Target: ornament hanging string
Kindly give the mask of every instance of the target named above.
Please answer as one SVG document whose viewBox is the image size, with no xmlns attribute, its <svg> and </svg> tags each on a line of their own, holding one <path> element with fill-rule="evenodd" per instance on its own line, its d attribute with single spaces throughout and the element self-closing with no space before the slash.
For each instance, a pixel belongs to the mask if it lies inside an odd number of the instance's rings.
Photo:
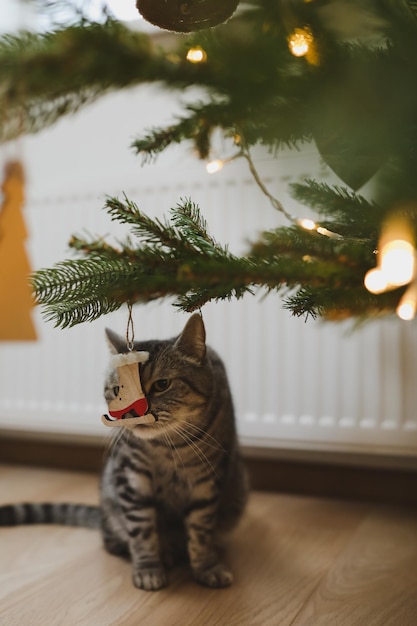
<svg viewBox="0 0 417 626">
<path fill-rule="evenodd" d="M 134 347 L 134 325 L 132 313 L 132 304 L 128 303 L 128 319 L 126 331 L 126 342 L 127 348 L 129 352 L 133 351 Z"/>
</svg>

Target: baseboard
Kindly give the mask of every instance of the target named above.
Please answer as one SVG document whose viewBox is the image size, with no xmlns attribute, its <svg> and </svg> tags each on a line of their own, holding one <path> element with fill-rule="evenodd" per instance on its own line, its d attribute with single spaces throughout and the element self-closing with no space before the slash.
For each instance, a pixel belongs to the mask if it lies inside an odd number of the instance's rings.
<svg viewBox="0 0 417 626">
<path fill-rule="evenodd" d="M 417 492 L 416 487 L 417 471 L 413 469 L 403 469 L 396 467 L 373 467 L 364 463 L 362 467 L 356 458 L 356 464 L 313 460 L 305 461 L 295 458 L 263 458 L 252 449 L 243 450 L 246 464 L 250 477 L 251 487 L 256 490 L 263 490 L 315 496 L 412 505 L 417 505 Z M 30 439 L 26 437 L 1 437 L 0 442 L 0 464 L 20 464 L 81 471 L 100 472 L 106 451 L 105 442 L 61 441 Z"/>
</svg>

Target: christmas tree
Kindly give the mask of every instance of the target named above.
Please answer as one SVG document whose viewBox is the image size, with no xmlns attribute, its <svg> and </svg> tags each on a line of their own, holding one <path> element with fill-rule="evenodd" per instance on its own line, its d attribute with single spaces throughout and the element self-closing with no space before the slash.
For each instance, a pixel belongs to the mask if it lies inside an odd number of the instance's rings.
<svg viewBox="0 0 417 626">
<path fill-rule="evenodd" d="M 206 90 L 204 99 L 186 107 L 177 123 L 155 128 L 133 142 L 132 148 L 144 162 L 152 160 L 175 143 L 191 142 L 200 158 L 209 159 L 214 131 L 219 128 L 234 146 L 233 158 L 244 158 L 260 190 L 289 221 L 286 226 L 260 233 L 243 256 L 236 256 L 215 241 L 204 218 L 204 210 L 187 197 L 162 221 L 150 219 L 128 197 L 108 198 L 105 208 L 114 220 L 130 225 L 132 236 L 117 247 L 101 239 L 72 237 L 70 243 L 80 256 L 35 273 L 32 284 L 38 301 L 49 317 L 62 327 L 94 319 L 123 305 L 173 296 L 178 307 L 191 312 L 210 300 L 237 297 L 259 288 L 285 292 L 284 305 L 295 314 L 336 319 L 398 313 L 404 320 L 413 318 L 417 305 L 416 269 L 417 183 L 417 5 L 413 2 L 388 0 L 373 2 L 254 0 L 241 4 L 216 0 L 178 3 L 138 0 L 138 7 L 146 19 L 163 28 L 178 32 L 163 49 L 156 46 L 151 37 L 127 28 L 104 9 L 102 21 L 92 21 L 73 1 L 73 21 L 41 34 L 25 33 L 0 39 L 0 98 L 1 102 L 0 137 L 5 141 L 21 133 L 34 132 L 79 109 L 112 90 L 153 81 L 173 91 L 196 85 Z M 311 179 L 292 185 L 292 193 L 299 203 L 310 207 L 318 218 L 306 222 L 293 215 L 268 190 L 258 173 L 250 150 L 260 144 L 276 155 L 283 147 L 295 149 L 314 141 L 322 158 L 341 179 L 340 185 L 330 186 Z M 361 187 L 372 179 L 374 192 L 371 200 L 360 193 Z M 41 1 L 44 11 L 52 10 L 63 3 Z"/>
</svg>

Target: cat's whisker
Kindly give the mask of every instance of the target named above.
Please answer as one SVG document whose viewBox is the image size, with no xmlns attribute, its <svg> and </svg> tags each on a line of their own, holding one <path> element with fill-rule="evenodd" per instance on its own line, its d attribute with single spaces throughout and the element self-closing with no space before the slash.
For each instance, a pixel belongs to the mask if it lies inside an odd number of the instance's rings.
<svg viewBox="0 0 417 626">
<path fill-rule="evenodd" d="M 204 440 L 205 438 L 204 444 L 208 447 L 224 452 L 226 452 L 225 448 L 220 444 L 220 442 L 211 435 L 204 429 L 191 422 L 189 422 L 186 420 L 178 420 L 176 421 L 186 426 L 189 430 L 189 434 L 192 435 L 190 431 L 194 430 L 198 434 L 204 435 Z M 208 441 L 213 442 L 208 444 Z"/>
<path fill-rule="evenodd" d="M 191 429 L 187 430 L 187 428 L 193 425 L 188 422 L 183 420 L 179 420 L 181 423 L 180 427 L 182 435 L 187 436 L 187 442 L 189 446 L 193 448 L 201 454 L 206 465 L 213 472 L 215 476 L 217 476 L 217 472 L 215 468 L 210 461 L 207 456 L 202 449 L 202 448 L 193 437 L 196 436 Z M 220 451 L 226 454 L 226 451 L 223 447 L 218 445 L 214 446 L 209 443 L 204 442 L 204 446 L 205 446 L 213 450 Z M 212 439 L 216 442 L 216 441 L 213 437 Z"/>
<path fill-rule="evenodd" d="M 175 446 L 173 446 L 172 442 L 167 432 L 163 432 L 163 437 L 166 442 L 169 449 L 170 449 L 173 463 L 175 472 L 177 473 L 177 462 L 175 456 L 176 451 Z"/>
<path fill-rule="evenodd" d="M 184 464 L 181 456 L 176 448 L 174 443 L 168 432 L 165 430 L 163 430 L 163 436 L 169 448 L 170 448 L 174 466 L 175 472 L 179 471 L 178 470 L 177 462 L 175 457 L 175 453 L 176 454 L 182 465 L 184 468 Z"/>
<path fill-rule="evenodd" d="M 217 475 L 216 470 L 206 455 L 201 449 L 196 442 L 192 440 L 187 432 L 183 428 L 180 424 L 172 425 L 172 426 L 177 435 L 183 440 L 206 467 L 215 475 Z"/>
</svg>

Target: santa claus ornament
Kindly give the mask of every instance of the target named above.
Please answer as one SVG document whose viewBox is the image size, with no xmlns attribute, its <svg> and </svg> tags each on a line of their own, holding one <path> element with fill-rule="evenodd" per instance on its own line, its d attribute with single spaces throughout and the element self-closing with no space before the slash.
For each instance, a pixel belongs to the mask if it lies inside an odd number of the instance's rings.
<svg viewBox="0 0 417 626">
<path fill-rule="evenodd" d="M 118 382 L 117 391 L 117 395 L 108 403 L 109 415 L 102 415 L 102 423 L 107 426 L 118 426 L 128 428 L 133 428 L 138 425 L 143 424 L 150 424 L 156 421 L 154 415 L 150 413 L 148 403 L 142 387 L 140 376 L 140 363 L 146 362 L 149 357 L 149 353 L 144 351 L 136 351 L 133 349 L 133 324 L 131 314 L 131 308 L 129 305 L 129 316 L 128 327 L 126 335 L 127 346 L 128 352 L 114 355 L 111 358 L 111 367 L 117 371 Z M 131 329 L 132 336 L 129 340 L 129 328 Z"/>
</svg>

